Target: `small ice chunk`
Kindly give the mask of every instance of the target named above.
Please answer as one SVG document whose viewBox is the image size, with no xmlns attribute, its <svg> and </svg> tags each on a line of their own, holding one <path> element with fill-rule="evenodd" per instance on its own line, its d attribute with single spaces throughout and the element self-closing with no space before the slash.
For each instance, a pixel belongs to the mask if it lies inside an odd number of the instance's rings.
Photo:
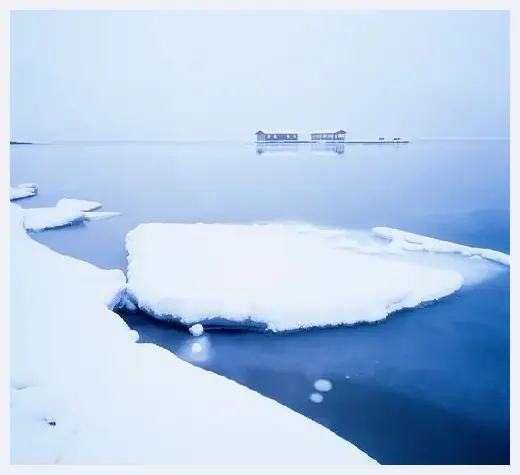
<svg viewBox="0 0 520 475">
<path fill-rule="evenodd" d="M 189 328 L 189 332 L 193 335 L 196 336 L 200 336 L 204 333 L 204 329 L 203 325 L 199 324 L 195 324 Z"/>
<path fill-rule="evenodd" d="M 322 394 L 318 393 L 312 393 L 309 397 L 309 399 L 314 403 L 320 404 L 323 400 L 324 399 Z"/>
<path fill-rule="evenodd" d="M 329 380 L 323 379 L 319 379 L 314 382 L 314 388 L 318 391 L 323 392 L 327 392 L 331 390 L 332 388 L 332 384 Z"/>
</svg>

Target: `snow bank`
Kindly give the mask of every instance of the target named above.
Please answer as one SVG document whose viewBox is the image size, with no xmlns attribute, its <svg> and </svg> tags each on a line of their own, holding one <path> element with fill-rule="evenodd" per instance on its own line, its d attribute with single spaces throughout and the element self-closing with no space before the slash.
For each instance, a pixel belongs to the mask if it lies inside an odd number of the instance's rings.
<svg viewBox="0 0 520 475">
<path fill-rule="evenodd" d="M 464 278 L 457 272 L 405 262 L 391 256 L 365 252 L 368 247 L 345 237 L 341 231 L 320 229 L 310 226 L 285 224 L 245 225 L 202 224 L 141 224 L 127 235 L 129 294 L 141 309 L 160 319 L 177 320 L 189 326 L 195 323 L 222 320 L 234 323 L 262 322 L 272 331 L 291 330 L 319 326 L 373 322 L 384 318 L 391 312 L 441 298 L 459 290 Z"/>
<path fill-rule="evenodd" d="M 497 251 L 488 249 L 478 248 L 457 244 L 428 237 L 387 227 L 376 227 L 371 230 L 377 236 L 392 241 L 392 244 L 407 251 L 427 251 L 435 253 L 452 253 L 461 254 L 468 257 L 472 257 L 477 256 L 506 266 L 510 266 L 510 256 L 504 253 Z"/>
<path fill-rule="evenodd" d="M 38 191 L 38 186 L 35 184 L 31 184 L 21 184 L 14 187 L 10 187 L 10 200 L 12 201 L 29 197 L 35 196 Z"/>
<path fill-rule="evenodd" d="M 236 383 L 192 365 L 155 345 L 135 343 L 136 335 L 110 308 L 120 302 L 125 283 L 123 272 L 102 270 L 84 262 L 58 254 L 29 238 L 23 227 L 25 211 L 12 203 L 11 215 L 11 463 L 110 464 L 190 464 L 335 463 L 339 464 L 374 463 L 367 455 L 318 424 Z"/>
</svg>

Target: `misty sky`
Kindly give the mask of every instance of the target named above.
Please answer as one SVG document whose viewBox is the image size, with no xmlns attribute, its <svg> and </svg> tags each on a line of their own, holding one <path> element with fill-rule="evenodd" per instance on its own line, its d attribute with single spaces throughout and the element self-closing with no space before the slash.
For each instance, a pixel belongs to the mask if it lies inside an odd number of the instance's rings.
<svg viewBox="0 0 520 475">
<path fill-rule="evenodd" d="M 509 136 L 509 12 L 169 12 L 28 12 L 11 12 L 11 138 L 15 140 L 252 140 L 255 130 L 299 130 L 304 137 L 314 129 L 347 129 L 351 138 L 459 136 Z"/>
</svg>

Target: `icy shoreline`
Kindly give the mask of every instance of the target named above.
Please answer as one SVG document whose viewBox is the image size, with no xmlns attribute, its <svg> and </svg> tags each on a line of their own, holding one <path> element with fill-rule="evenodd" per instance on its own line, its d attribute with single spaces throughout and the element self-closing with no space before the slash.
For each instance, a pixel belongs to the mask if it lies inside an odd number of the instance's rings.
<svg viewBox="0 0 520 475">
<path fill-rule="evenodd" d="M 111 310 L 119 301 L 127 283 L 122 271 L 108 271 L 57 253 L 31 239 L 24 228 L 25 212 L 16 204 L 11 205 L 11 464 L 238 464 L 292 463 L 297 464 L 363 464 L 376 462 L 354 446 L 338 437 L 327 429 L 271 400 L 225 378 L 195 367 L 156 345 L 136 343 L 137 335 Z"/>
</svg>

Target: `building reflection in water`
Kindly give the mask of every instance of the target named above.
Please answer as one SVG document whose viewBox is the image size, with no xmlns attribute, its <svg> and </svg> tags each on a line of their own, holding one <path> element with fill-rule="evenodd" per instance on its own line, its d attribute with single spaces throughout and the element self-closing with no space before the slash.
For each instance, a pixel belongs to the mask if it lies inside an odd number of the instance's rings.
<svg viewBox="0 0 520 475">
<path fill-rule="evenodd" d="M 345 150 L 345 143 L 311 143 L 311 152 L 316 153 L 323 153 L 327 154 L 329 153 L 344 154 Z"/>
<path fill-rule="evenodd" d="M 298 152 L 298 144 L 284 143 L 264 143 L 260 144 L 257 144 L 256 153 L 260 155 L 265 153 L 274 154 L 293 154 Z"/>
<path fill-rule="evenodd" d="M 309 144 L 301 144 L 303 145 L 284 143 L 274 143 L 270 144 L 257 144 L 256 151 L 257 154 L 261 155 L 265 153 L 274 154 L 292 154 L 296 153 L 301 149 L 303 150 L 309 146 Z M 335 153 L 339 155 L 345 153 L 345 143 L 310 143 L 310 149 L 312 153 L 325 154 Z"/>
</svg>

